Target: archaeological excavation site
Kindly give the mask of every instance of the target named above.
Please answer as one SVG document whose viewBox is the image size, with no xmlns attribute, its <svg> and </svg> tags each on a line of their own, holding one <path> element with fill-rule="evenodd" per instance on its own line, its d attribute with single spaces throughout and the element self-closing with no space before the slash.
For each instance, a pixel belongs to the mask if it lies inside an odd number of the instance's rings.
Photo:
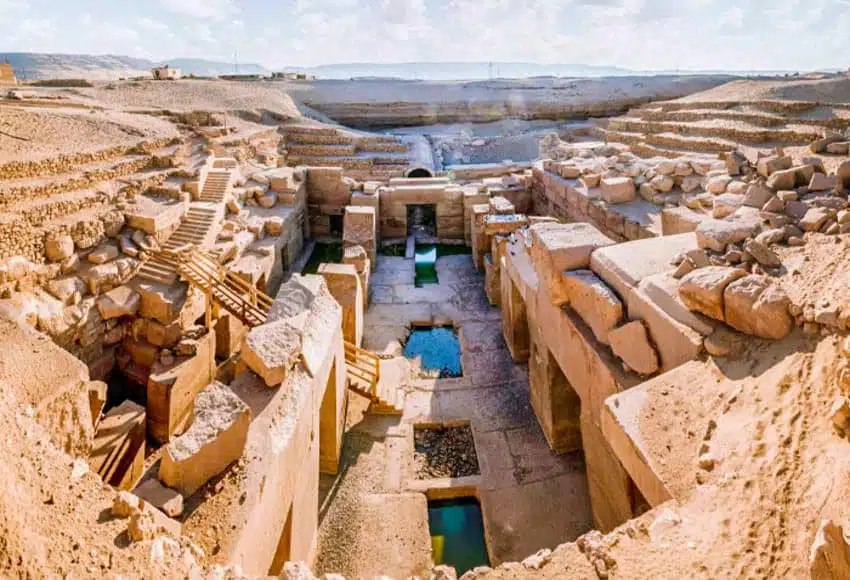
<svg viewBox="0 0 850 580">
<path fill-rule="evenodd" d="M 850 75 L 742 80 L 713 76 L 452 83 L 257 79 L 128 80 L 68 86 L 20 82 L 4 87 L 0 103 L 0 346 L 0 578 L 152 578 L 423 579 L 850 578 L 850 205 Z"/>
</svg>

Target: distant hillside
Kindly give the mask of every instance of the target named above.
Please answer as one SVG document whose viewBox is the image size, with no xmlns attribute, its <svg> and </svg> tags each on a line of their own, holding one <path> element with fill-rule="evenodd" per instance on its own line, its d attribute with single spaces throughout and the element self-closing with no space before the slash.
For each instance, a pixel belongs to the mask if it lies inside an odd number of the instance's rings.
<svg viewBox="0 0 850 580">
<path fill-rule="evenodd" d="M 351 63 L 322 65 L 311 67 L 289 67 L 285 69 L 315 75 L 320 78 L 339 79 L 356 78 L 384 78 L 434 80 L 472 80 L 487 79 L 491 77 L 512 78 L 522 78 L 552 76 L 563 77 L 595 77 L 633 75 L 635 71 L 619 67 L 572 64 L 541 64 L 521 62 L 493 62 L 491 67 L 489 62 L 410 62 L 408 63 Z"/>
<path fill-rule="evenodd" d="M 0 53 L 0 61 L 7 59 L 11 62 L 19 79 L 33 79 L 82 78 L 92 80 L 113 80 L 123 77 L 145 76 L 150 74 L 150 69 L 154 66 L 167 63 L 172 66 L 181 68 L 184 74 L 194 74 L 198 76 L 216 76 L 220 74 L 234 74 L 234 64 L 200 59 L 175 59 L 159 63 L 148 60 L 118 55 L 44 54 L 38 53 Z M 269 72 L 258 64 L 240 64 L 238 68 L 240 74 L 260 74 Z"/>
</svg>

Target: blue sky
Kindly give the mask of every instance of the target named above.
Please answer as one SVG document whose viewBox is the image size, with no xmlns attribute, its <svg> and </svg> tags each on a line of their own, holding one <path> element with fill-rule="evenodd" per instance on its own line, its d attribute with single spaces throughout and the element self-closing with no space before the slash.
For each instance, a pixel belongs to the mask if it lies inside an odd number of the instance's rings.
<svg viewBox="0 0 850 580">
<path fill-rule="evenodd" d="M 639 69 L 786 69 L 847 68 L 850 64 L 850 0 L 296 0 L 0 0 L 0 51 L 123 54 L 157 60 L 180 57 L 197 57 L 231 61 L 235 51 L 240 62 L 257 62 L 270 68 L 344 62 L 457 61 L 502 60 L 613 65 Z"/>
</svg>

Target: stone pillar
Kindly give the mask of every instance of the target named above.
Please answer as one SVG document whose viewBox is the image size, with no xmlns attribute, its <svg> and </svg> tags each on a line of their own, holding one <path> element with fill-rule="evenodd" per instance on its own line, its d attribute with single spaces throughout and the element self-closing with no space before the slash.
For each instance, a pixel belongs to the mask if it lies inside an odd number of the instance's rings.
<svg viewBox="0 0 850 580">
<path fill-rule="evenodd" d="M 529 356 L 530 340 L 528 321 L 525 303 L 521 295 L 510 276 L 505 272 L 500 272 L 501 286 L 502 324 L 504 337 L 513 359 L 518 362 L 528 360 Z"/>
<path fill-rule="evenodd" d="M 536 340 L 532 340 L 530 344 L 529 365 L 529 388 L 531 402 L 550 447 L 555 453 L 564 453 L 580 450 L 582 446 L 580 417 L 581 413 L 581 400 L 563 373 L 547 347 Z"/>
<path fill-rule="evenodd" d="M 349 264 L 330 264 L 326 263 L 319 266 L 318 274 L 324 277 L 330 292 L 341 306 L 343 311 L 342 318 L 342 330 L 344 341 L 360 346 L 362 342 L 363 326 L 363 307 L 362 290 L 359 276 L 354 266 Z"/>
<path fill-rule="evenodd" d="M 489 246 L 485 230 L 485 222 L 490 210 L 489 205 L 485 204 L 480 204 L 472 206 L 471 221 L 471 240 L 473 263 L 477 271 L 481 271 L 484 267 L 484 256 L 489 252 Z"/>
<path fill-rule="evenodd" d="M 373 264 L 376 260 L 377 248 L 377 231 L 376 208 L 367 206 L 347 206 L 345 210 L 343 236 L 343 243 L 344 247 L 359 245 L 365 249 Z"/>
<path fill-rule="evenodd" d="M 486 186 L 482 186 L 483 190 L 481 190 L 476 186 L 465 186 L 463 202 L 464 208 L 464 238 L 467 245 L 472 245 L 472 233 L 473 207 L 480 204 L 487 205 L 489 202 L 489 194 L 487 193 Z"/>
<path fill-rule="evenodd" d="M 360 279 L 362 292 L 361 294 L 364 312 L 368 305 L 369 287 L 369 281 L 372 265 L 363 246 L 351 246 L 344 249 L 343 259 L 343 263 L 353 265 Z"/>
</svg>

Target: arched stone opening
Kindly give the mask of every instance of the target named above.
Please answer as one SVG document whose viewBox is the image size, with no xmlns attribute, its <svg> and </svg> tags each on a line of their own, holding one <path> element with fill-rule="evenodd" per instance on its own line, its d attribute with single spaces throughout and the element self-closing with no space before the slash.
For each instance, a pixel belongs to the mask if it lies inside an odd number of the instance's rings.
<svg viewBox="0 0 850 580">
<path fill-rule="evenodd" d="M 433 178 L 433 173 L 429 169 L 422 167 L 416 167 L 411 169 L 407 172 L 406 177 L 411 178 Z"/>
</svg>

